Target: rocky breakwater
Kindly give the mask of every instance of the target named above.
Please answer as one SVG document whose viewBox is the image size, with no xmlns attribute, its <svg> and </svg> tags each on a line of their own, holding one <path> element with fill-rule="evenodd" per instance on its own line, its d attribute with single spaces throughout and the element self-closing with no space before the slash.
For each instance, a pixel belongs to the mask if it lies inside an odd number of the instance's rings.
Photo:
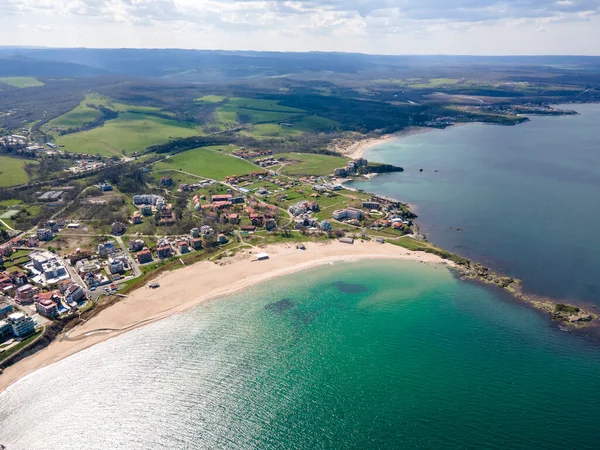
<svg viewBox="0 0 600 450">
<path fill-rule="evenodd" d="M 524 293 L 522 287 L 521 280 L 501 275 L 496 273 L 483 265 L 464 258 L 459 257 L 454 260 L 456 264 L 454 268 L 457 275 L 462 279 L 479 281 L 490 285 L 494 285 L 508 292 L 517 300 L 524 302 L 537 309 L 548 313 L 551 319 L 562 323 L 572 328 L 583 328 L 595 325 L 599 325 L 598 316 L 590 312 L 579 306 L 568 304 L 560 303 L 554 300 Z"/>
</svg>

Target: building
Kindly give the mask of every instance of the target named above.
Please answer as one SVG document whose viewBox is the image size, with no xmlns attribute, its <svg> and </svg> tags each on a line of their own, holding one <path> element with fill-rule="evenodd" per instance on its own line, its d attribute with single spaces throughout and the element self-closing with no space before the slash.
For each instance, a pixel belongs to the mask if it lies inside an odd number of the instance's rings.
<svg viewBox="0 0 600 450">
<path fill-rule="evenodd" d="M 157 253 L 159 258 L 162 259 L 169 258 L 172 254 L 172 249 L 170 245 L 164 245 L 157 248 Z"/>
<path fill-rule="evenodd" d="M 101 270 L 101 267 L 97 259 L 91 261 L 87 259 L 82 259 L 76 263 L 76 268 L 78 273 L 82 276 L 89 274 L 93 274 Z M 60 288 L 60 282 L 59 285 Z"/>
<path fill-rule="evenodd" d="M 34 320 L 30 317 L 20 312 L 16 312 L 18 313 L 13 313 L 8 316 L 8 321 L 11 325 L 13 333 L 16 337 L 24 337 L 29 335 L 35 332 L 35 324 Z"/>
<path fill-rule="evenodd" d="M 143 264 L 151 262 L 153 260 L 151 251 L 147 248 L 142 249 L 137 255 L 137 259 L 140 264 Z"/>
<path fill-rule="evenodd" d="M 33 264 L 34 268 L 38 271 L 42 272 L 45 264 L 56 259 L 56 255 L 48 251 L 41 251 L 30 254 L 29 256 Z"/>
<path fill-rule="evenodd" d="M 13 311 L 13 307 L 4 296 L 0 295 L 0 316 L 4 316 L 11 313 Z"/>
<path fill-rule="evenodd" d="M 177 242 L 177 246 L 179 250 L 180 253 L 183 254 L 190 252 L 189 244 L 187 240 L 183 239 Z"/>
<path fill-rule="evenodd" d="M 221 202 L 231 202 L 232 198 L 232 195 L 228 194 L 224 195 L 212 195 L 211 197 L 211 201 L 212 203 Z"/>
<path fill-rule="evenodd" d="M 0 245 L 0 255 L 5 257 L 9 257 L 12 255 L 13 251 L 13 247 L 11 243 L 6 243 L 2 245 Z"/>
<path fill-rule="evenodd" d="M 349 237 L 343 237 L 338 239 L 338 241 L 341 243 L 352 244 L 354 243 L 354 239 Z"/>
<path fill-rule="evenodd" d="M 158 195 L 150 194 L 139 194 L 133 196 L 133 203 L 136 205 L 153 205 L 158 207 L 164 205 L 165 201 L 164 197 Z"/>
<path fill-rule="evenodd" d="M 63 201 L 63 196 L 64 192 L 62 191 L 48 191 L 41 194 L 38 198 L 38 200 L 44 202 L 58 203 Z"/>
<path fill-rule="evenodd" d="M 346 177 L 348 174 L 346 168 L 336 168 L 334 171 L 334 175 L 340 177 Z"/>
<path fill-rule="evenodd" d="M 143 216 L 150 216 L 153 214 L 152 207 L 149 205 L 143 205 L 140 209 L 141 212 Z"/>
<path fill-rule="evenodd" d="M 223 234 L 222 233 L 218 235 L 218 241 L 220 244 L 224 244 L 228 242 L 228 238 Z"/>
<path fill-rule="evenodd" d="M 57 222 L 54 220 L 49 220 L 45 222 L 45 227 L 50 229 L 50 230 L 54 232 L 58 232 L 59 231 L 59 227 Z"/>
<path fill-rule="evenodd" d="M 112 191 L 113 189 L 113 187 L 109 184 L 105 182 L 104 183 L 100 183 L 98 186 L 103 192 Z"/>
<path fill-rule="evenodd" d="M 269 255 L 266 253 L 260 253 L 258 254 L 257 255 L 257 260 L 260 261 L 269 259 Z"/>
<path fill-rule="evenodd" d="M 125 223 L 116 221 L 118 222 L 114 222 L 111 226 L 111 233 L 114 235 L 121 235 L 127 230 L 127 226 Z"/>
<path fill-rule="evenodd" d="M 0 320 L 0 342 L 2 342 L 13 336 L 13 332 L 11 324 L 6 320 Z"/>
<path fill-rule="evenodd" d="M 195 250 L 201 250 L 203 246 L 202 245 L 202 239 L 200 238 L 193 238 L 191 241 L 192 248 Z"/>
<path fill-rule="evenodd" d="M 363 212 L 358 209 L 349 207 L 349 208 L 334 211 L 332 215 L 334 219 L 339 220 L 351 219 L 356 220 L 361 220 L 363 217 Z"/>
<path fill-rule="evenodd" d="M 235 213 L 232 213 L 227 216 L 228 223 L 235 225 L 239 224 L 240 223 L 240 219 L 239 214 Z"/>
<path fill-rule="evenodd" d="M 137 212 L 133 214 L 132 218 L 132 222 L 134 225 L 143 223 L 143 219 L 141 214 L 138 212 Z"/>
<path fill-rule="evenodd" d="M 73 282 L 67 289 L 64 294 L 65 296 L 65 300 L 69 303 L 78 303 L 84 299 L 85 299 L 85 292 L 83 288 L 78 284 Z"/>
<path fill-rule="evenodd" d="M 191 228 L 190 234 L 192 237 L 193 238 L 198 238 L 200 235 L 200 229 L 198 228 L 193 228 L 192 230 Z"/>
<path fill-rule="evenodd" d="M 67 271 L 65 266 L 55 257 L 43 264 L 41 272 L 42 276 L 42 284 L 53 284 L 58 282 L 64 279 L 68 279 L 69 275 Z"/>
<path fill-rule="evenodd" d="M 326 220 L 322 220 L 324 221 L 321 221 L 319 227 L 320 225 L 321 230 L 325 231 L 329 231 L 332 230 L 332 226 L 330 222 Z"/>
<path fill-rule="evenodd" d="M 381 206 L 380 203 L 372 201 L 366 201 L 362 203 L 363 208 L 373 210 L 379 210 Z"/>
<path fill-rule="evenodd" d="M 31 284 L 27 284 L 17 288 L 16 292 L 15 301 L 19 304 L 23 305 L 32 304 L 34 300 L 34 288 Z"/>
<path fill-rule="evenodd" d="M 114 257 L 108 257 L 108 267 L 111 273 L 114 274 L 124 272 L 129 265 L 128 260 L 126 256 L 118 256 Z"/>
<path fill-rule="evenodd" d="M 54 233 L 51 229 L 45 228 L 41 228 L 37 230 L 37 238 L 41 241 L 49 241 L 53 239 L 54 237 Z"/>
<path fill-rule="evenodd" d="M 145 247 L 145 243 L 143 240 L 139 239 L 134 239 L 129 242 L 129 250 L 133 252 L 136 252 L 141 250 Z"/>
<path fill-rule="evenodd" d="M 98 244 L 98 253 L 100 257 L 106 257 L 111 254 L 116 250 L 115 243 L 114 241 L 106 241 L 106 242 Z"/>
<path fill-rule="evenodd" d="M 172 177 L 161 177 L 160 181 L 160 185 L 165 186 L 171 186 L 173 185 L 173 181 Z"/>
<path fill-rule="evenodd" d="M 36 310 L 41 314 L 47 317 L 58 317 L 59 313 L 57 304 L 60 300 L 60 297 L 56 291 L 50 292 L 39 294 L 35 296 L 36 306 Z"/>
</svg>

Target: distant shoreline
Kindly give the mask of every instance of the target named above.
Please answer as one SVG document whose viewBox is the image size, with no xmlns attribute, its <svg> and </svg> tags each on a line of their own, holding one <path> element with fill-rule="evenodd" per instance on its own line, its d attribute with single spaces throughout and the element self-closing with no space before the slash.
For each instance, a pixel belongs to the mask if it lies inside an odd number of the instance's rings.
<svg viewBox="0 0 600 450">
<path fill-rule="evenodd" d="M 140 327 L 185 311 L 205 301 L 221 297 L 276 278 L 312 268 L 337 262 L 352 262 L 362 260 L 406 260 L 454 267 L 454 263 L 434 254 L 409 250 L 395 245 L 356 240 L 352 245 L 333 241 L 322 243 L 306 243 L 306 250 L 299 250 L 291 243 L 274 245 L 243 251 L 232 257 L 224 259 L 216 263 L 204 261 L 161 275 L 156 279 L 161 287 L 153 290 L 146 287 L 135 290 L 125 299 L 102 311 L 96 316 L 59 337 L 47 347 L 7 368 L 0 377 L 0 393 L 23 377 L 101 342 Z M 271 257 L 264 261 L 253 261 L 255 253 L 267 252 Z"/>
<path fill-rule="evenodd" d="M 335 142 L 331 145 L 329 149 L 337 152 L 351 159 L 357 159 L 362 158 L 367 150 L 375 146 L 398 139 L 431 131 L 438 130 L 438 128 L 426 127 L 411 127 L 393 134 L 387 134 L 376 137 L 356 138 L 349 138 Z"/>
</svg>

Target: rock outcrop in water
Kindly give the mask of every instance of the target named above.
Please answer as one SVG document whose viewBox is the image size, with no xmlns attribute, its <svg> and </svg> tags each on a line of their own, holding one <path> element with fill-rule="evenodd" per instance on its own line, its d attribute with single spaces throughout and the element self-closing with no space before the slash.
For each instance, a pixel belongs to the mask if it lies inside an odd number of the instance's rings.
<svg viewBox="0 0 600 450">
<path fill-rule="evenodd" d="M 548 312 L 551 319 L 562 322 L 572 327 L 581 328 L 589 326 L 598 322 L 598 316 L 587 311 L 577 306 L 558 303 L 552 300 L 539 298 L 534 296 L 528 295 L 523 292 L 520 280 L 498 274 L 479 263 L 474 262 L 465 258 L 457 258 L 454 270 L 461 279 L 475 280 L 494 285 L 509 292 L 516 299 L 525 302 L 537 309 Z"/>
</svg>

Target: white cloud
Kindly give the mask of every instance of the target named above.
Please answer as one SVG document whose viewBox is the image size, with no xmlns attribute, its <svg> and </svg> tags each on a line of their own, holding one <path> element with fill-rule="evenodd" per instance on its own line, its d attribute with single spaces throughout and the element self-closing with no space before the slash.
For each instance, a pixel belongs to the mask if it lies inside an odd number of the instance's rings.
<svg viewBox="0 0 600 450">
<path fill-rule="evenodd" d="M 600 53 L 594 42 L 600 42 L 600 0 L 274 0 L 0 0 L 0 26 L 9 32 L 3 36 L 3 44 L 115 47 L 135 46 L 150 47 L 225 48 L 288 50 L 329 50 L 398 53 Z M 28 35 L 20 30 L 29 28 L 37 32 Z M 39 28 L 40 23 L 49 28 Z"/>
</svg>

